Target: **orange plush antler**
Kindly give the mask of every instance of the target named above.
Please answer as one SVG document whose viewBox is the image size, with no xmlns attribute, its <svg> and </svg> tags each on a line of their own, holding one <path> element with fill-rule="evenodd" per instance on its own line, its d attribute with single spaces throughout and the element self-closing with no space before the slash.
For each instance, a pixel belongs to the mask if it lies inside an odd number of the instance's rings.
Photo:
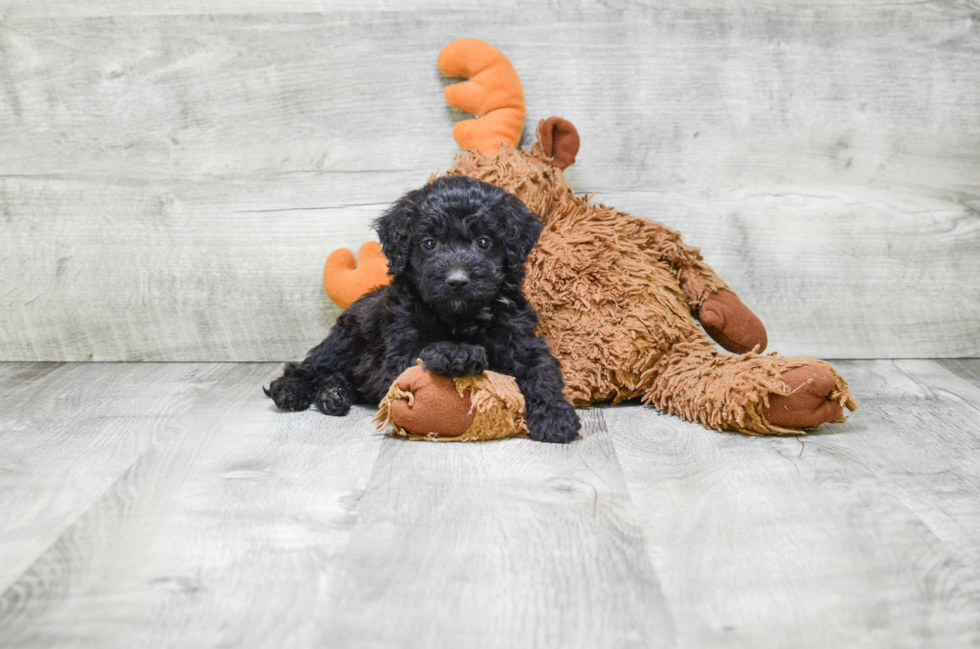
<svg viewBox="0 0 980 649">
<path fill-rule="evenodd" d="M 498 152 L 502 144 L 515 148 L 521 139 L 525 115 L 525 100 L 520 78 L 507 57 L 494 47 L 478 39 L 466 38 L 454 41 L 443 48 L 438 57 L 437 66 L 443 74 L 453 77 L 467 77 L 468 81 L 453 84 L 445 88 L 446 101 L 453 107 L 477 115 L 477 119 L 464 120 L 456 124 L 453 131 L 454 138 L 461 148 L 488 155 Z"/>
<path fill-rule="evenodd" d="M 507 57 L 491 45 L 477 39 L 465 38 L 454 41 L 443 48 L 436 63 L 443 74 L 454 77 L 466 77 L 468 81 L 452 84 L 444 89 L 447 102 L 458 109 L 475 114 L 477 118 L 456 123 L 453 134 L 460 147 L 487 155 L 498 152 L 503 144 L 516 148 L 522 134 L 525 115 L 525 101 L 520 79 Z M 360 247 L 357 260 L 349 249 L 343 248 L 332 251 L 325 264 L 323 275 L 324 287 L 331 300 L 344 309 L 372 289 L 389 284 L 388 263 L 378 242 L 367 242 Z"/>
<path fill-rule="evenodd" d="M 357 261 L 350 249 L 344 248 L 334 250 L 327 259 L 324 267 L 323 278 L 324 287 L 331 300 L 345 310 L 355 301 L 375 288 L 386 285 L 392 280 L 388 273 L 388 263 L 378 242 L 368 241 L 359 248 Z"/>
</svg>

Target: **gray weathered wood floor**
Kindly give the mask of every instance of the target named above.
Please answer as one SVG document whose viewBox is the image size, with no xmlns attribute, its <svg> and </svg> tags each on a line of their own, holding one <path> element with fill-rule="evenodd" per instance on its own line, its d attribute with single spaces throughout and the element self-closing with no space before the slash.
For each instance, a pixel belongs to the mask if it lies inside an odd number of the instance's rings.
<svg viewBox="0 0 980 649">
<path fill-rule="evenodd" d="M 980 361 L 880 361 L 841 362 L 863 408 L 846 424 L 801 438 L 760 438 L 712 432 L 635 405 L 582 410 L 583 439 L 565 447 L 515 440 L 477 445 L 419 444 L 372 434 L 370 408 L 356 408 L 348 418 L 276 413 L 258 389 L 278 368 L 268 364 L 0 364 L 0 647 L 92 646 L 583 647 L 653 646 L 702 647 L 957 647 L 980 642 Z"/>
</svg>

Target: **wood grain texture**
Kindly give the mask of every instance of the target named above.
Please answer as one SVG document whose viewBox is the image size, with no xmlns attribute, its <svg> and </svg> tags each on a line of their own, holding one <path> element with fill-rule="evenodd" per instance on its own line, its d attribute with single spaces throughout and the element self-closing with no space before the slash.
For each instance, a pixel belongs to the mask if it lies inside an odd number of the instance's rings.
<svg viewBox="0 0 980 649">
<path fill-rule="evenodd" d="M 679 227 L 767 324 L 773 349 L 829 357 L 980 356 L 980 253 L 980 123 L 972 107 L 980 104 L 980 6 L 971 1 L 892 4 L 744 2 L 713 6 L 701 1 L 593 4 L 584 2 L 487 12 L 464 4 L 417 3 L 325 4 L 310 0 L 140 3 L 128 0 L 59 3 L 10 0 L 0 3 L 0 120 L 9 127 L 0 130 L 0 358 L 15 360 L 266 360 L 298 357 L 323 336 L 337 314 L 319 285 L 322 262 L 331 249 L 370 239 L 369 222 L 390 202 L 453 159 L 452 123 L 462 115 L 445 106 L 434 56 L 443 44 L 464 34 L 492 41 L 511 57 L 526 86 L 530 132 L 536 119 L 559 113 L 578 125 L 584 145 L 568 176 L 575 187 L 617 207 Z"/>
<path fill-rule="evenodd" d="M 150 445 L 152 440 L 176 420 L 229 366 L 217 365 L 41 365 L 4 364 L 0 366 L 0 513 L 0 591 L 11 585 L 121 476 Z"/>
<path fill-rule="evenodd" d="M 311 646 L 319 600 L 329 596 L 334 585 L 335 554 L 341 550 L 356 519 L 354 508 L 366 484 L 382 438 L 370 434 L 370 411 L 363 408 L 344 419 L 327 419 L 315 412 L 278 414 L 258 389 L 279 369 L 268 365 L 238 365 L 231 368 L 114 483 L 0 599 L 0 646 L 151 646 Z"/>
<path fill-rule="evenodd" d="M 406 642 L 419 647 L 666 647 L 675 645 L 673 623 L 653 570 L 609 436 L 597 411 L 583 412 L 583 439 L 570 446 L 548 445 L 525 440 L 472 444 L 427 444 L 387 438 L 359 507 L 358 523 L 343 558 L 341 583 L 322 612 L 321 644 L 348 647 L 402 647 Z"/>
<path fill-rule="evenodd" d="M 275 411 L 257 389 L 279 369 L 272 365 L 0 365 L 3 449 L 28 448 L 9 422 L 36 421 L 29 461 L 18 462 L 17 478 L 0 482 L 3 511 L 46 511 L 15 529 L 17 537 L 45 539 L 43 550 L 0 591 L 0 647 L 461 647 L 911 647 L 966 647 L 980 642 L 980 400 L 980 360 L 948 362 L 912 360 L 840 362 L 863 407 L 846 423 L 800 438 L 763 438 L 717 433 L 633 404 L 582 411 L 583 438 L 565 447 L 518 440 L 479 444 L 432 444 L 372 435 L 371 409 L 357 406 L 347 418 Z M 0 521 L 0 567 L 13 557 L 8 520 Z M 142 449 L 120 473 L 121 452 L 106 453 L 109 446 Z M 51 507 L 88 493 L 96 496 L 84 507 Z M 23 396 L 44 393 L 40 404 Z M 155 424 L 132 416 L 142 410 Z"/>
<path fill-rule="evenodd" d="M 61 3 L 56 0 L 4 0 L 0 5 L 0 16 L 21 18 L 28 17 L 65 18 L 97 18 L 123 16 L 157 16 L 251 14 L 314 14 L 328 12 L 374 11 L 397 12 L 471 10 L 481 8 L 481 0 L 414 0 L 410 3 L 393 0 L 167 0 L 150 4 L 139 0 L 73 0 L 68 3 Z M 505 0 L 495 4 L 502 9 L 514 10 L 520 6 L 515 0 Z"/>
<path fill-rule="evenodd" d="M 980 558 L 975 541 L 980 530 L 980 382 L 965 380 L 932 361 L 840 362 L 862 408 L 845 424 L 799 438 L 756 438 L 716 434 L 677 419 L 630 406 L 602 409 L 644 530 L 653 562 L 676 617 L 681 646 L 823 647 L 838 646 L 895 647 L 974 646 L 980 639 Z M 970 361 L 973 371 L 980 369 L 980 361 Z"/>
</svg>

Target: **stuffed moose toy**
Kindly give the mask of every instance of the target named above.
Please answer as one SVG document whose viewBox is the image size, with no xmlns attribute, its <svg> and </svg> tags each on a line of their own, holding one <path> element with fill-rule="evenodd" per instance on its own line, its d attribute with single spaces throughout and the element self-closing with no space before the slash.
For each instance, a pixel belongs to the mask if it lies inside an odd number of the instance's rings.
<svg viewBox="0 0 980 649">
<path fill-rule="evenodd" d="M 502 52 L 477 39 L 460 39 L 443 48 L 437 63 L 444 75 L 469 79 L 444 89 L 449 104 L 480 117 L 457 123 L 453 136 L 463 149 L 446 175 L 464 175 L 496 185 L 519 197 L 542 221 L 543 231 L 526 264 L 525 294 L 540 316 L 539 331 L 561 364 L 567 398 L 576 406 L 637 398 L 667 413 L 717 429 L 756 434 L 800 434 L 824 423 L 844 421 L 843 409 L 857 409 L 846 383 L 829 363 L 811 358 L 761 354 L 768 342 L 764 325 L 702 258 L 699 249 L 685 244 L 676 230 L 575 195 L 562 170 L 574 162 L 579 146 L 579 134 L 569 121 L 553 116 L 537 124 L 537 140 L 529 149 L 518 150 L 525 114 L 523 89 L 517 73 Z M 419 365 L 406 371 L 393 385 L 380 406 L 377 421 L 397 434 L 419 439 L 470 441 L 524 435 L 523 400 L 514 380 L 491 372 L 459 380 L 435 376 Z M 357 263 L 349 249 L 334 251 L 324 269 L 324 283 L 329 296 L 343 308 L 371 289 L 388 281 L 386 259 L 376 243 L 362 245 Z M 708 336 L 732 353 L 720 353 Z"/>
</svg>

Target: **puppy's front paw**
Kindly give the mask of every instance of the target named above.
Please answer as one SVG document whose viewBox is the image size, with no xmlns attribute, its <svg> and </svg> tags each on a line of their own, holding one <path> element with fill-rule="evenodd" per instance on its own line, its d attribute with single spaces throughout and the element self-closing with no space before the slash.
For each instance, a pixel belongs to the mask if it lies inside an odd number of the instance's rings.
<svg viewBox="0 0 980 649">
<path fill-rule="evenodd" d="M 469 376 L 481 373 L 487 369 L 488 365 L 486 350 L 483 346 L 460 343 L 440 342 L 426 347 L 419 355 L 425 368 L 436 374 L 450 378 Z"/>
<path fill-rule="evenodd" d="M 528 413 L 528 419 L 529 437 L 536 441 L 555 443 L 568 443 L 574 440 L 578 435 L 581 424 L 573 407 L 565 402 L 546 408 L 538 408 Z"/>
<path fill-rule="evenodd" d="M 350 410 L 353 399 L 349 385 L 344 380 L 331 377 L 322 381 L 317 392 L 314 402 L 318 410 L 325 415 L 338 416 L 345 416 Z"/>
<path fill-rule="evenodd" d="M 273 381 L 268 388 L 263 388 L 264 393 L 273 400 L 279 409 L 287 411 L 303 411 L 309 407 L 313 399 L 313 388 L 309 381 L 295 376 L 282 376 Z"/>
</svg>

